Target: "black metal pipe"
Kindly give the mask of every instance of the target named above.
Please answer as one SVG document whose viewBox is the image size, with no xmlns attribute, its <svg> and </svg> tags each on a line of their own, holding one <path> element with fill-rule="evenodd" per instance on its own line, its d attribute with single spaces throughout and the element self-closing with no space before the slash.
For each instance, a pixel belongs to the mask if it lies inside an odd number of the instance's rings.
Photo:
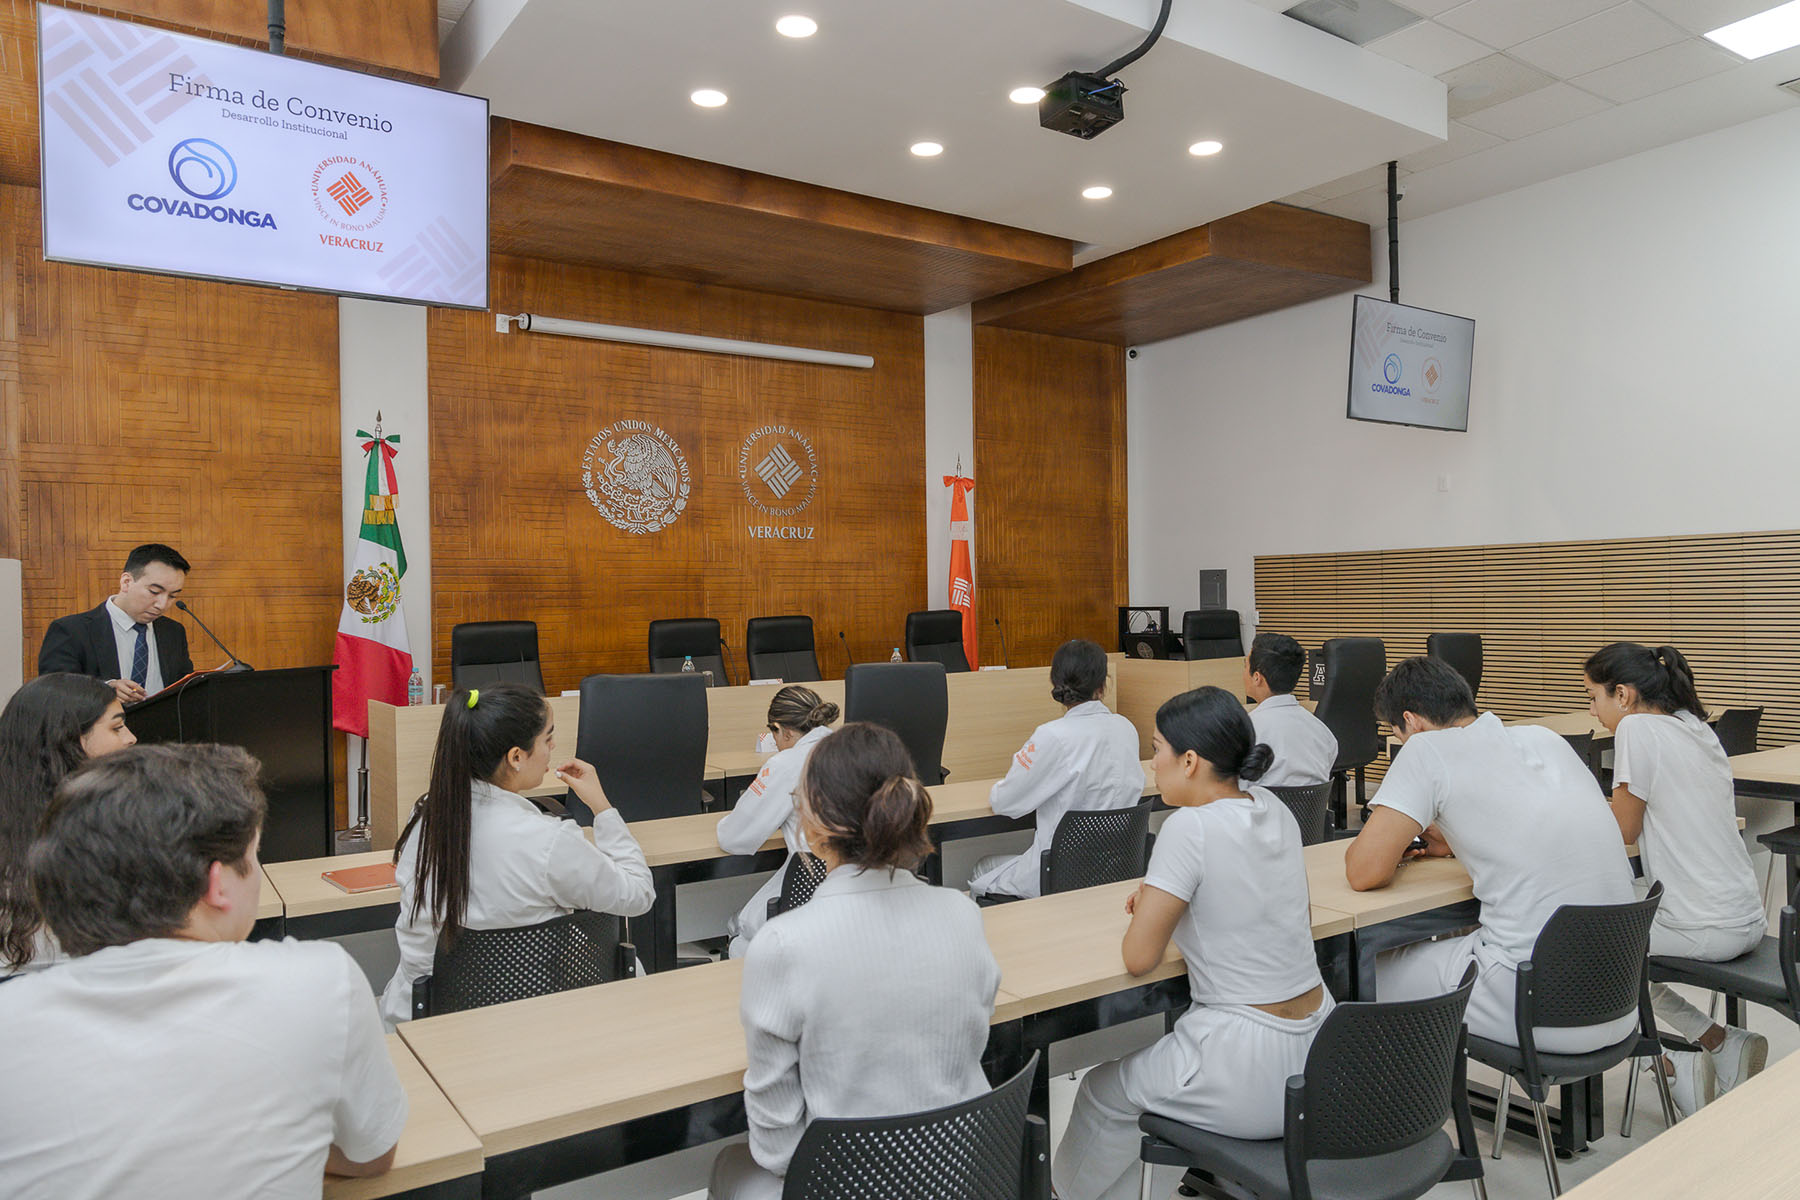
<svg viewBox="0 0 1800 1200">
<path fill-rule="evenodd" d="M 1390 301 L 1398 304 L 1400 295 L 1399 272 L 1398 206 L 1397 161 L 1390 161 L 1387 165 L 1387 184 L 1388 212 L 1387 223 L 1389 259 L 1389 279 Z"/>
</svg>

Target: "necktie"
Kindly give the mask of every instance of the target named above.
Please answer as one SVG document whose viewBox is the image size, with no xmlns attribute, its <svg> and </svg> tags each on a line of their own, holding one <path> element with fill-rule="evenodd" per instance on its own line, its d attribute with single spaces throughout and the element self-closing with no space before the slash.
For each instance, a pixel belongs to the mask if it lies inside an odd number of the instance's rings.
<svg viewBox="0 0 1800 1200">
<path fill-rule="evenodd" d="M 147 634 L 148 627 L 140 623 L 136 625 L 136 643 L 134 648 L 131 675 L 131 680 L 141 686 L 147 685 L 149 658 Z"/>
</svg>

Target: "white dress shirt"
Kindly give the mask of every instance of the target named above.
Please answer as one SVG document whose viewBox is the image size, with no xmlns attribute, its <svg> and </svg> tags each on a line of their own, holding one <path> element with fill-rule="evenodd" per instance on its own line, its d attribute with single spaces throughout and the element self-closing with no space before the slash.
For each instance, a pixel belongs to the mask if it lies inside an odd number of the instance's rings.
<svg viewBox="0 0 1800 1200">
<path fill-rule="evenodd" d="M 1290 694 L 1271 695 L 1250 711 L 1257 742 L 1269 745 L 1275 756 L 1269 771 L 1255 782 L 1264 787 L 1314 786 L 1327 782 L 1338 753 L 1337 739 L 1328 726 Z"/>
<path fill-rule="evenodd" d="M 716 835 L 719 848 L 733 855 L 755 854 L 777 830 L 782 834 L 790 856 L 808 850 L 795 801 L 795 791 L 812 750 L 834 731 L 827 725 L 806 732 L 792 747 L 779 752 L 765 762 L 755 779 L 733 807 L 718 823 Z M 767 919 L 768 900 L 779 895 L 787 862 L 756 893 L 728 925 L 731 957 L 742 957 L 749 943 Z"/>
<path fill-rule="evenodd" d="M 141 625 L 126 614 L 109 598 L 105 603 L 107 614 L 113 623 L 120 670 L 116 678 L 131 679 L 137 641 L 137 629 L 144 628 L 148 651 L 148 673 L 144 686 L 146 694 L 155 694 L 165 686 L 153 626 Z"/>
<path fill-rule="evenodd" d="M 595 816 L 591 845 L 576 824 L 543 813 L 527 799 L 479 779 L 473 783 L 469 891 L 463 926 L 470 929 L 504 929 L 538 924 L 578 909 L 633 917 L 647 912 L 655 899 L 652 877 L 642 852 L 616 810 L 609 809 Z M 413 916 L 419 838 L 417 828 L 401 849 L 395 872 L 400 891 L 400 916 L 395 929 L 401 960 L 382 997 L 382 1017 L 393 1025 L 410 1018 L 413 980 L 431 973 L 440 932 L 427 903 Z"/>
</svg>

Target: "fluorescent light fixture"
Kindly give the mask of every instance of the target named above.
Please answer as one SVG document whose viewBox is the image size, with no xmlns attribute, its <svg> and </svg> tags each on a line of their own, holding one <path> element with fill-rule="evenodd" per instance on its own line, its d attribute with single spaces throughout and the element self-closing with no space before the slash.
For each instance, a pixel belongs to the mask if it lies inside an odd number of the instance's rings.
<svg viewBox="0 0 1800 1200">
<path fill-rule="evenodd" d="M 1705 38 L 1747 59 L 1753 60 L 1800 45 L 1800 0 L 1791 1 L 1706 33 Z"/>
<path fill-rule="evenodd" d="M 1046 94 L 1044 88 L 1033 86 L 1023 86 L 1012 89 L 1009 93 L 1009 99 L 1014 103 L 1023 105 L 1038 103 Z"/>
<path fill-rule="evenodd" d="M 776 23 L 777 32 L 786 37 L 798 39 L 813 36 L 817 31 L 817 22 L 811 18 L 801 15 L 787 15 L 778 19 Z"/>
<path fill-rule="evenodd" d="M 1110 197 L 1113 193 L 1113 189 L 1104 185 L 1094 185 L 1083 189 L 1081 194 L 1084 198 L 1092 200 L 1100 200 Z"/>
<path fill-rule="evenodd" d="M 867 369 L 873 367 L 874 359 L 870 356 L 774 344 L 762 343 L 570 320 L 525 313 L 515 315 L 495 314 L 496 332 L 509 333 L 514 325 L 522 332 L 534 332 L 614 342 L 723 354 Z"/>
<path fill-rule="evenodd" d="M 922 141 L 913 144 L 910 148 L 912 154 L 921 157 L 934 157 L 940 155 L 944 148 L 941 144 L 931 141 Z"/>
<path fill-rule="evenodd" d="M 702 107 L 711 108 L 721 107 L 728 102 L 728 97 L 724 92 L 714 89 L 699 89 L 691 93 L 690 99 L 695 104 Z"/>
<path fill-rule="evenodd" d="M 1207 139 L 1191 144 L 1187 151 L 1193 156 L 1204 157 L 1218 154 L 1223 148 L 1222 143 L 1216 140 Z"/>
</svg>

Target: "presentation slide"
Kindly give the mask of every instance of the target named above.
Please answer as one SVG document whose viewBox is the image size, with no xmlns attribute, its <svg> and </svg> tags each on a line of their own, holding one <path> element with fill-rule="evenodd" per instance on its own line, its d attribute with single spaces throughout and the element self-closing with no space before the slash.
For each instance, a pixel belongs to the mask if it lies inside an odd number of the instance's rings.
<svg viewBox="0 0 1800 1200">
<path fill-rule="evenodd" d="M 1474 330 L 1474 320 L 1388 302 L 1364 294 L 1355 297 L 1348 395 L 1349 418 L 1459 431 L 1467 430 Z"/>
<path fill-rule="evenodd" d="M 487 306 L 488 104 L 483 100 L 39 4 L 41 144 L 45 253 L 49 259 L 479 309 Z"/>
</svg>

